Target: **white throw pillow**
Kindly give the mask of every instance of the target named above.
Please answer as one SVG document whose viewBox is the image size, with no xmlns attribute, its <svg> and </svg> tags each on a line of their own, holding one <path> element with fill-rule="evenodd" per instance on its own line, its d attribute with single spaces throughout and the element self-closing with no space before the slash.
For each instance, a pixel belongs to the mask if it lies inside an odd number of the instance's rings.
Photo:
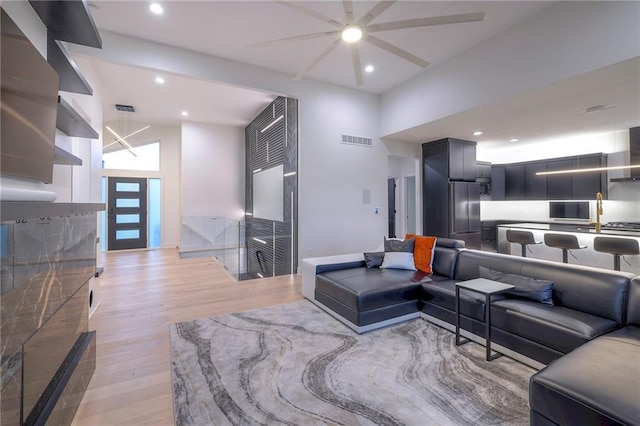
<svg viewBox="0 0 640 426">
<path fill-rule="evenodd" d="M 380 268 L 387 269 L 395 269 L 416 270 L 414 261 L 414 257 L 413 253 L 405 252 L 385 252 L 384 260 Z"/>
</svg>

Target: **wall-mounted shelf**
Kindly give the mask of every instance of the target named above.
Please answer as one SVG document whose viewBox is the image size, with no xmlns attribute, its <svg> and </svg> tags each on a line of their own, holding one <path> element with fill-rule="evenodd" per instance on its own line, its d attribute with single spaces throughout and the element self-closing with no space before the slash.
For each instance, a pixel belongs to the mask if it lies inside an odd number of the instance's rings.
<svg viewBox="0 0 640 426">
<path fill-rule="evenodd" d="M 56 127 L 68 136 L 94 139 L 98 139 L 99 137 L 98 133 L 92 128 L 90 124 L 75 111 L 71 105 L 58 95 L 58 107 Z"/>
<path fill-rule="evenodd" d="M 83 94 L 92 95 L 93 91 L 89 84 L 82 75 L 76 64 L 63 44 L 59 41 L 54 39 L 50 32 L 48 37 L 47 60 L 59 75 L 59 90 L 64 91 Z"/>
<path fill-rule="evenodd" d="M 81 166 L 83 163 L 81 159 L 68 152 L 57 146 L 54 146 L 54 164 L 62 165 Z"/>
<path fill-rule="evenodd" d="M 102 41 L 95 24 L 89 12 L 87 4 L 85 0 L 66 1 L 62 0 L 48 0 L 40 1 L 30 0 L 30 4 L 42 21 L 52 34 L 54 39 L 97 48 L 102 48 Z"/>
</svg>

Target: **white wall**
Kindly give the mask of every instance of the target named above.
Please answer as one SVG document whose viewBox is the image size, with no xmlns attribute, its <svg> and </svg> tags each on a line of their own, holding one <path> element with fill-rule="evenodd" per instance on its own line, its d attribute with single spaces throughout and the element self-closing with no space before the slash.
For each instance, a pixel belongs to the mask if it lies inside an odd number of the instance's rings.
<svg viewBox="0 0 640 426">
<path fill-rule="evenodd" d="M 457 113 L 491 103 L 497 100 L 538 88 L 586 72 L 640 55 L 640 38 L 637 31 L 640 26 L 640 15 L 637 2 L 602 2 L 560 2 L 546 9 L 538 15 L 441 64 L 428 68 L 426 72 L 382 95 L 381 106 L 381 135 L 385 136 Z"/>
<path fill-rule="evenodd" d="M 181 186 L 180 182 L 181 176 L 181 129 L 177 126 L 169 126 L 153 125 L 147 129 L 126 139 L 133 146 L 142 145 L 147 143 L 160 141 L 160 172 L 149 171 L 115 170 L 107 169 L 103 170 L 103 176 L 160 178 L 162 183 L 162 208 L 161 217 L 162 225 L 161 238 L 163 247 L 178 247 L 180 239 L 180 212 Z M 149 123 L 130 122 L 132 129 L 142 128 Z M 103 123 L 118 132 L 118 123 Z M 114 138 L 105 130 L 106 143 L 110 143 Z"/>
<path fill-rule="evenodd" d="M 182 216 L 215 216 L 239 220 L 243 219 L 245 199 L 244 187 L 245 181 L 245 165 L 244 128 L 199 123 L 185 122 L 182 125 L 182 146 L 181 150 L 182 162 Z"/>
<path fill-rule="evenodd" d="M 98 51 L 75 45 L 72 50 L 76 54 L 97 57 L 104 60 L 168 72 L 286 95 L 299 99 L 299 258 L 371 250 L 378 246 L 385 232 L 387 216 L 385 211 L 380 215 L 374 215 L 372 207 L 386 205 L 386 174 L 388 149 L 379 139 L 378 96 L 311 80 L 294 81 L 293 76 L 233 61 L 102 31 L 103 49 Z M 365 148 L 341 144 L 341 133 L 373 137 L 374 148 Z M 362 192 L 365 188 L 371 190 L 371 205 L 362 203 Z"/>
</svg>

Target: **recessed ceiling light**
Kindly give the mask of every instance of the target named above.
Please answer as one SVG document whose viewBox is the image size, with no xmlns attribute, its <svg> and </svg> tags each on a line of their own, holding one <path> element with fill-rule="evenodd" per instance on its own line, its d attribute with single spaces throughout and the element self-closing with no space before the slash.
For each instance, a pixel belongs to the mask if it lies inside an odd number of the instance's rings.
<svg viewBox="0 0 640 426">
<path fill-rule="evenodd" d="M 475 136 L 478 136 L 483 134 L 484 133 L 480 131 L 476 131 L 472 134 Z"/>
<path fill-rule="evenodd" d="M 187 116 L 189 115 L 187 111 L 182 111 L 181 114 L 183 116 Z"/>
<path fill-rule="evenodd" d="M 370 73 L 374 71 L 374 67 L 371 65 L 367 65 L 365 68 L 365 72 Z"/>
<path fill-rule="evenodd" d="M 165 82 L 164 78 L 163 78 L 159 76 L 155 78 L 155 82 L 159 84 L 164 84 Z"/>
<path fill-rule="evenodd" d="M 158 15 L 163 14 L 163 7 L 158 3 L 153 3 L 150 5 L 150 9 L 153 13 Z"/>
<path fill-rule="evenodd" d="M 515 138 L 514 139 L 510 139 L 509 142 L 517 142 L 520 140 Z"/>
<path fill-rule="evenodd" d="M 362 38 L 362 29 L 357 25 L 348 25 L 342 32 L 341 36 L 344 41 L 348 43 L 352 43 L 356 42 Z"/>
</svg>

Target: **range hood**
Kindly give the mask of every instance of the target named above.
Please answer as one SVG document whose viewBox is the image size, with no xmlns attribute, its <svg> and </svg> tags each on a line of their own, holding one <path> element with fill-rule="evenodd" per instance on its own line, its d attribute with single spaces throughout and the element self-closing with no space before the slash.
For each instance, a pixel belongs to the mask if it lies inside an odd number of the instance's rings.
<svg viewBox="0 0 640 426">
<path fill-rule="evenodd" d="M 640 127 L 634 127 L 629 129 L 629 165 L 633 165 L 640 164 Z M 640 182 L 640 168 L 632 168 L 628 169 L 629 177 L 615 178 L 609 180 L 612 182 Z"/>
</svg>

